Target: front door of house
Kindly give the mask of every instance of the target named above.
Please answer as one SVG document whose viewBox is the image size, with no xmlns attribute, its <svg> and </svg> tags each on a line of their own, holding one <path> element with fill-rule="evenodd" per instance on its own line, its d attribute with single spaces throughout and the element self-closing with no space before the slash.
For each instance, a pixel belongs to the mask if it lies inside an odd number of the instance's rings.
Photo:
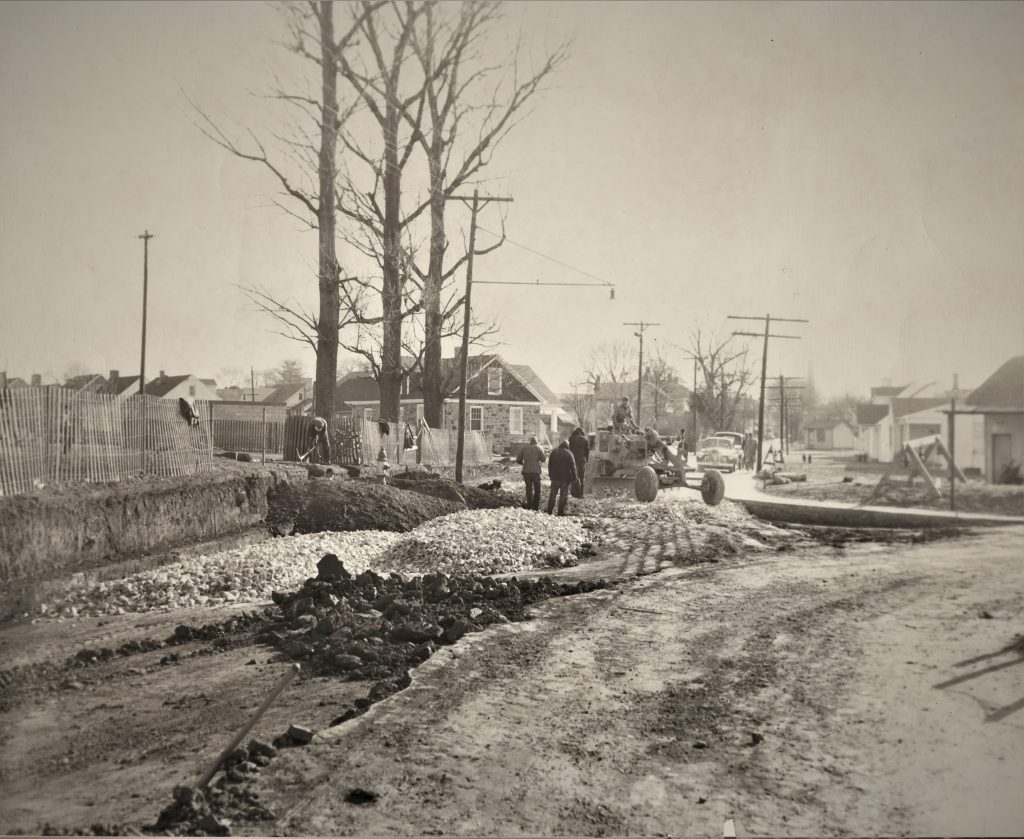
<svg viewBox="0 0 1024 839">
<path fill-rule="evenodd" d="M 1004 468 L 1011 462 L 1011 434 L 992 434 L 992 468 L 993 470 L 991 478 L 993 482 L 999 481 Z"/>
</svg>

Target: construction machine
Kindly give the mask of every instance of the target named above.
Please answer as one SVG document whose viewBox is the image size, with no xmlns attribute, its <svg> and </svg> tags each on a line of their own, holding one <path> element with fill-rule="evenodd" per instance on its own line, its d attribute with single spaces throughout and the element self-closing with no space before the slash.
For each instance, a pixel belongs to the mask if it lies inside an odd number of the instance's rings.
<svg viewBox="0 0 1024 839">
<path fill-rule="evenodd" d="M 638 430 L 634 432 L 614 430 L 610 427 L 599 429 L 589 436 L 590 448 L 590 461 L 588 470 L 599 485 L 615 481 L 629 480 L 633 482 L 635 496 L 642 501 L 653 501 L 659 487 L 678 487 L 699 491 L 705 503 L 711 506 L 717 506 L 723 498 L 725 485 L 722 475 L 716 469 L 705 469 L 700 475 L 700 484 L 690 484 L 687 480 L 687 467 L 682 458 L 667 445 L 653 429 Z"/>
</svg>

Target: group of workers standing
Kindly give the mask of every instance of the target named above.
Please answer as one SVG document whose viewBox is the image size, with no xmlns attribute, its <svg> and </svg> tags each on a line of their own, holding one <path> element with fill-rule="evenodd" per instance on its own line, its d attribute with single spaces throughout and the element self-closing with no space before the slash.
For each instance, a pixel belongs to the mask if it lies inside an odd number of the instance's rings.
<svg viewBox="0 0 1024 839">
<path fill-rule="evenodd" d="M 539 445 L 536 436 L 531 436 L 528 444 L 523 447 L 516 459 L 521 466 L 526 489 L 526 508 L 539 511 L 540 504 L 542 464 L 547 460 L 548 476 L 551 483 L 546 512 L 553 515 L 557 501 L 557 515 L 564 516 L 570 491 L 577 497 L 583 497 L 583 483 L 590 451 L 589 443 L 583 429 L 577 426 L 567 440 L 563 441 L 547 456 Z"/>
</svg>

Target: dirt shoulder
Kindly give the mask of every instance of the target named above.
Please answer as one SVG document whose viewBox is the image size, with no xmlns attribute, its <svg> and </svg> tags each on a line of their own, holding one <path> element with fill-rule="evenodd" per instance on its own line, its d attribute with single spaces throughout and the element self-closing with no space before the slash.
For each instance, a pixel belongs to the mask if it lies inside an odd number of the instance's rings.
<svg viewBox="0 0 1024 839">
<path fill-rule="evenodd" d="M 893 475 L 893 480 L 875 495 L 875 489 L 887 468 L 887 464 L 875 464 L 877 471 L 867 471 L 860 465 L 854 471 L 846 472 L 846 461 L 821 458 L 808 464 L 796 460 L 788 464 L 785 471 L 806 476 L 806 480 L 780 485 L 766 484 L 764 491 L 781 499 L 792 498 L 843 503 L 853 505 L 869 503 L 876 506 L 909 507 L 942 510 L 950 509 L 948 480 L 941 479 L 941 497 L 936 499 L 927 490 L 919 477 L 911 487 L 902 471 Z M 995 515 L 1024 516 L 1024 487 L 989 484 L 973 479 L 965 484 L 958 481 L 956 489 L 957 510 L 966 513 L 983 513 Z"/>
<path fill-rule="evenodd" d="M 1024 824 L 1021 711 L 1024 680 L 1024 658 L 1008 651 L 972 665 L 962 663 L 1018 642 L 1024 587 L 1019 529 L 952 542 L 783 556 L 671 570 L 607 591 L 549 603 L 536 609 L 536 620 L 474 636 L 415 671 L 411 687 L 280 759 L 275 771 L 257 781 L 260 799 L 277 817 L 253 831 L 263 834 L 641 835 L 718 836 L 727 818 L 747 835 L 912 835 L 932 833 L 1007 834 Z M 354 788 L 373 792 L 377 802 L 361 806 L 344 800 Z"/>
</svg>

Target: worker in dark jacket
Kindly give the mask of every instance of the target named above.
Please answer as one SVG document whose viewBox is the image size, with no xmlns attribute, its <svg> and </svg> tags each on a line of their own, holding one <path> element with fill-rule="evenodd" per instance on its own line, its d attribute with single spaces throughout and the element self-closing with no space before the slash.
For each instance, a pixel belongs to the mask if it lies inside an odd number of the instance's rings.
<svg viewBox="0 0 1024 839">
<path fill-rule="evenodd" d="M 569 448 L 573 456 L 575 463 L 579 485 L 579 489 L 578 493 L 574 491 L 575 497 L 583 497 L 583 485 L 585 478 L 586 468 L 590 450 L 589 443 L 586 435 L 582 428 L 576 427 L 570 436 L 569 441 Z"/>
<path fill-rule="evenodd" d="M 331 463 L 331 452 L 327 421 L 323 418 L 316 416 L 309 427 L 308 438 L 310 445 L 307 455 L 312 455 L 311 462 L 319 462 L 325 464 Z"/>
<path fill-rule="evenodd" d="M 539 511 L 541 484 L 541 465 L 546 459 L 543 451 L 538 444 L 536 436 L 531 436 L 529 442 L 520 452 L 515 461 L 523 466 L 522 472 L 526 488 L 526 508 Z"/>
<path fill-rule="evenodd" d="M 568 441 L 563 441 L 551 453 L 548 463 L 548 471 L 551 484 L 547 508 L 547 512 L 551 514 L 554 509 L 556 496 L 558 500 L 558 515 L 564 515 L 569 488 L 577 478 L 575 462 Z"/>
</svg>

